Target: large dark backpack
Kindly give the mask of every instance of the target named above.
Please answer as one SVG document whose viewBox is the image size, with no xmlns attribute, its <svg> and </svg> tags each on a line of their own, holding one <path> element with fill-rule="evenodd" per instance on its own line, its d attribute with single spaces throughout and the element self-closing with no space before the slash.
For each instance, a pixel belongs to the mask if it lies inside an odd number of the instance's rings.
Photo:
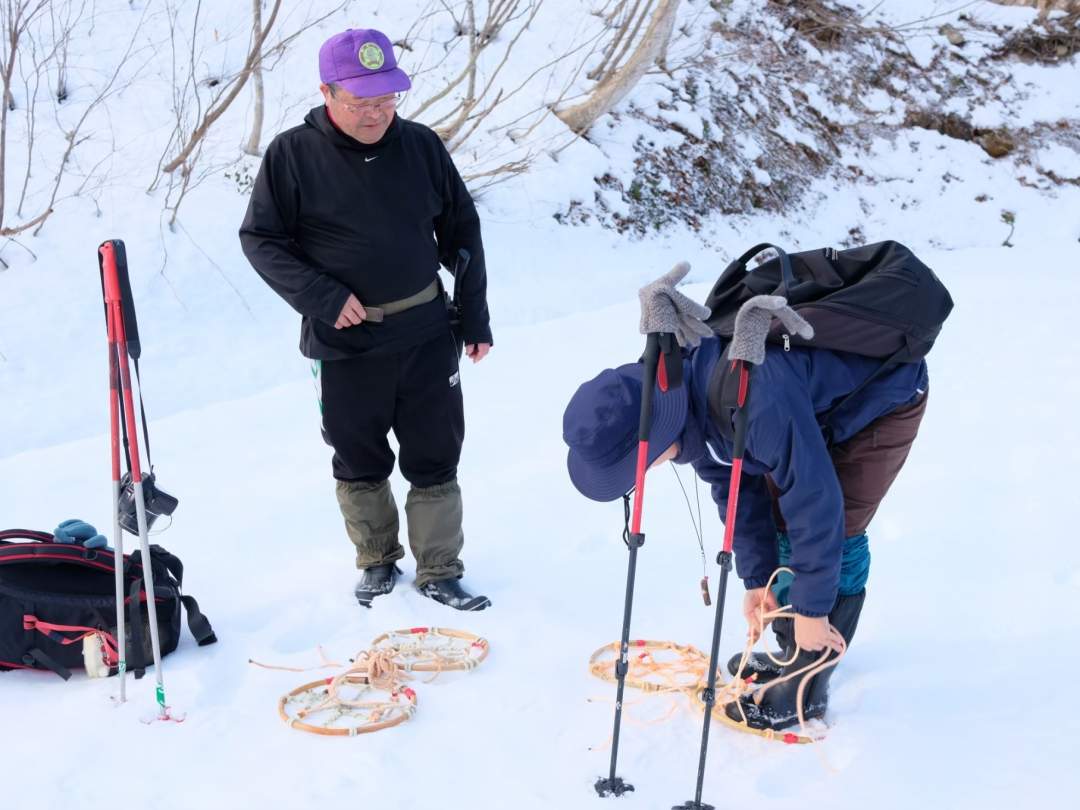
<svg viewBox="0 0 1080 810">
<path fill-rule="evenodd" d="M 879 370 L 819 419 L 829 441 L 830 433 L 829 419 L 841 405 L 879 375 L 897 363 L 919 362 L 931 349 L 954 303 L 939 278 L 906 247 L 892 240 L 841 251 L 828 248 L 789 254 L 769 243 L 756 245 L 729 265 L 715 283 L 705 303 L 712 313 L 707 323 L 720 337 L 731 338 L 739 306 L 758 294 L 783 295 L 791 306 L 814 327 L 814 338 L 807 340 L 786 333 L 780 321 L 775 321 L 768 340 L 787 346 L 799 345 L 853 353 L 882 360 Z M 737 394 L 734 375 L 727 373 L 729 364 L 721 363 L 709 386 L 709 411 L 724 434 L 731 438 L 731 419 Z M 747 263 L 759 253 L 771 247 L 778 256 L 748 271 Z"/>
<path fill-rule="evenodd" d="M 84 668 L 83 639 L 94 636 L 116 651 L 115 554 L 108 549 L 88 549 L 80 545 L 54 543 L 50 533 L 15 529 L 0 532 L 0 669 L 38 669 L 51 671 L 67 680 L 72 670 Z M 181 606 L 186 609 L 189 629 L 200 646 L 216 642 L 216 635 L 194 599 L 181 593 L 183 566 L 180 560 L 158 545 L 150 548 L 160 646 L 162 656 L 176 650 L 181 630 Z M 140 677 L 152 661 L 141 554 L 124 555 L 122 566 L 125 597 L 127 667 Z"/>
</svg>

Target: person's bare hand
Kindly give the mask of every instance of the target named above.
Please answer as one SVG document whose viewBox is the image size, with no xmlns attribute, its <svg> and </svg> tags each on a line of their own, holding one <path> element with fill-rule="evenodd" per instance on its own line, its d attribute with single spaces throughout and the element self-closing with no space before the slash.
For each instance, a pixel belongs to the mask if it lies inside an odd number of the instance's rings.
<svg viewBox="0 0 1080 810">
<path fill-rule="evenodd" d="M 360 324 L 366 317 L 366 312 L 355 295 L 350 294 L 344 306 L 335 323 L 335 329 L 341 329 Z"/>
<path fill-rule="evenodd" d="M 467 344 L 465 347 L 465 354 L 472 360 L 474 364 L 480 362 L 489 352 L 492 346 L 488 343 L 480 343 L 476 344 Z"/>
<path fill-rule="evenodd" d="M 743 612 L 748 625 L 748 635 L 753 642 L 757 641 L 763 628 L 771 622 L 771 618 L 766 617 L 762 625 L 762 609 L 765 614 L 778 609 L 777 600 L 771 590 L 764 588 L 755 588 L 747 591 L 744 598 Z"/>
<path fill-rule="evenodd" d="M 795 638 L 796 642 L 801 649 L 813 652 L 821 651 L 826 648 L 839 653 L 844 650 L 844 640 L 840 633 L 829 624 L 827 617 L 808 617 L 796 614 L 794 618 Z"/>
</svg>

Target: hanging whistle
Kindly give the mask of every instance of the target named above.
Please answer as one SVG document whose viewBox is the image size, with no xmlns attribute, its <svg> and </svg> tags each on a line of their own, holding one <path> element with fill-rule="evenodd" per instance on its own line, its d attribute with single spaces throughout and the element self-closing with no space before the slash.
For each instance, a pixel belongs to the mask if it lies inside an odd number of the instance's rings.
<svg viewBox="0 0 1080 810">
<path fill-rule="evenodd" d="M 704 576 L 700 581 L 700 587 L 703 600 L 705 606 L 711 606 L 711 598 L 709 590 L 708 577 Z"/>
</svg>

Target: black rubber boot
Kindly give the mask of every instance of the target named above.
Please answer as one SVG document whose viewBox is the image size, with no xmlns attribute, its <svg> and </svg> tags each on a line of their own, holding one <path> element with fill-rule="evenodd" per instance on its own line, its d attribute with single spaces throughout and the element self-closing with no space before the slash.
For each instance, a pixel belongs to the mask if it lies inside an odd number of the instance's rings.
<svg viewBox="0 0 1080 810">
<path fill-rule="evenodd" d="M 372 607 L 372 600 L 378 596 L 388 594 L 393 590 L 397 576 L 402 573 L 393 562 L 374 566 L 364 569 L 360 582 L 356 586 L 354 593 L 360 605 L 368 608 Z"/>
<path fill-rule="evenodd" d="M 463 589 L 456 577 L 429 582 L 417 588 L 421 594 L 438 602 L 458 610 L 467 611 L 477 611 L 485 609 L 491 605 L 491 601 L 485 596 L 472 596 Z"/>
<path fill-rule="evenodd" d="M 727 669 L 732 676 L 740 675 L 743 679 L 754 676 L 754 683 L 760 685 L 774 680 L 781 675 L 782 667 L 775 663 L 765 652 L 755 652 L 750 655 L 740 674 L 739 669 L 742 654 L 738 653 L 730 658 L 727 664 Z M 789 660 L 793 648 L 792 635 L 792 620 L 785 618 L 774 619 L 771 625 L 780 650 L 776 657 L 783 661 Z"/>
<path fill-rule="evenodd" d="M 797 704 L 797 693 L 802 677 L 796 676 L 790 680 L 777 685 L 765 692 L 760 705 L 755 702 L 752 695 L 743 695 L 738 704 L 730 703 L 724 707 L 728 718 L 742 722 L 744 712 L 746 721 L 750 727 L 761 730 L 770 729 L 776 731 L 788 728 L 799 723 Z M 865 598 L 865 590 L 853 595 L 839 597 L 828 617 L 831 625 L 837 629 L 849 647 L 853 639 Z M 824 717 L 827 706 L 829 680 L 836 667 L 832 666 L 814 677 L 805 690 L 803 700 L 803 713 L 806 720 Z M 823 653 L 802 651 L 793 663 L 783 669 L 782 675 L 804 668 L 820 659 Z"/>
</svg>

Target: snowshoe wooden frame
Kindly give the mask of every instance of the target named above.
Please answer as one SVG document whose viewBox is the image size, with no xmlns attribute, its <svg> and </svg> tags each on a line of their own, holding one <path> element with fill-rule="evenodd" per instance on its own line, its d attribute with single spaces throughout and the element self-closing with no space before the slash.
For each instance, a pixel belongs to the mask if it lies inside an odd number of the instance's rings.
<svg viewBox="0 0 1080 810">
<path fill-rule="evenodd" d="M 373 651 L 392 651 L 394 664 L 406 672 L 421 672 L 438 674 L 442 672 L 472 670 L 485 660 L 489 652 L 489 644 L 487 640 L 477 635 L 463 631 L 437 627 L 416 627 L 390 631 L 375 638 L 370 646 Z"/>
<path fill-rule="evenodd" d="M 749 686 L 733 689 L 734 684 L 728 683 L 717 689 L 718 698 L 713 707 L 712 718 L 730 728 L 787 744 L 810 744 L 818 741 L 824 737 L 815 738 L 805 734 L 799 734 L 789 731 L 777 731 L 770 729 L 757 729 L 750 727 L 747 723 L 736 721 L 727 716 L 724 706 L 733 700 L 737 700 L 741 695 L 749 691 Z M 691 699 L 700 713 L 705 711 L 705 703 L 703 696 L 704 685 L 700 685 L 689 692 Z"/>
<path fill-rule="evenodd" d="M 629 641 L 628 670 L 625 681 L 627 686 L 650 692 L 680 692 L 697 688 L 704 682 L 708 666 L 708 657 L 702 652 L 691 645 L 680 645 L 673 642 L 637 639 Z M 589 670 L 595 676 L 605 681 L 616 682 L 615 666 L 620 654 L 620 642 L 613 642 L 597 649 L 589 658 Z M 674 653 L 677 657 L 673 660 L 658 659 L 657 654 Z M 687 676 L 693 679 L 688 682 L 684 681 Z"/>
<path fill-rule="evenodd" d="M 413 678 L 411 672 L 433 672 L 432 680 L 444 671 L 471 671 L 485 660 L 490 650 L 489 641 L 477 635 L 447 628 L 416 627 L 386 632 L 374 639 L 369 649 L 359 652 L 344 672 L 299 686 L 279 699 L 278 712 L 282 720 L 292 728 L 323 736 L 354 736 L 390 728 L 406 721 L 415 713 L 417 702 L 416 692 L 403 684 Z M 296 668 L 271 666 L 249 659 L 249 663 L 268 669 L 304 671 Z M 367 692 L 381 692 L 389 696 L 384 699 L 365 699 Z M 332 725 L 346 716 L 358 722 L 345 725 Z M 322 666 L 339 666 L 328 660 L 320 647 Z"/>
<path fill-rule="evenodd" d="M 698 710 L 703 712 L 706 706 L 703 697 L 707 677 L 708 658 L 697 648 L 668 641 L 644 640 L 629 641 L 630 650 L 638 654 L 628 656 L 629 669 L 625 679 L 626 686 L 652 693 L 686 693 Z M 801 689 L 799 704 L 801 733 L 752 728 L 747 723 L 734 720 L 727 716 L 723 706 L 753 691 L 753 679 L 738 678 L 726 683 L 719 677 L 716 689 L 717 698 L 712 711 L 713 719 L 730 728 L 787 744 L 810 744 L 825 738 L 811 736 L 801 715 Z M 598 648 L 589 658 L 589 670 L 592 675 L 608 682 L 615 682 L 614 667 L 619 654 L 619 642 L 614 642 Z M 793 673 L 789 677 L 801 676 L 808 681 L 822 670 L 835 665 L 839 658 L 823 663 L 819 663 Z M 673 661 L 657 661 L 654 652 L 674 652 L 680 656 Z M 762 616 L 762 628 L 766 617 L 770 619 L 788 614 L 784 608 Z M 755 642 L 749 642 L 740 663 L 744 666 Z M 695 679 L 692 683 L 680 683 L 679 678 L 691 673 Z M 770 657 L 779 665 L 787 663 L 770 653 Z M 651 677 L 659 680 L 646 680 Z"/>
<path fill-rule="evenodd" d="M 354 736 L 378 731 L 401 724 L 413 716 L 417 706 L 417 695 L 411 688 L 405 687 L 388 690 L 373 686 L 365 674 L 348 671 L 338 676 L 317 680 L 294 689 L 279 700 L 278 709 L 279 715 L 286 724 L 293 728 L 310 733 L 327 736 Z M 313 717 L 324 713 L 334 713 L 323 723 L 332 723 L 347 715 L 358 718 L 359 722 L 343 727 L 316 724 Z M 389 699 L 360 699 L 366 692 L 389 692 Z M 341 695 L 343 689 L 359 689 L 354 697 L 346 698 Z M 291 715 L 288 707 L 304 703 L 311 705 L 299 708 Z M 326 696 L 320 701 L 320 689 Z"/>
</svg>

